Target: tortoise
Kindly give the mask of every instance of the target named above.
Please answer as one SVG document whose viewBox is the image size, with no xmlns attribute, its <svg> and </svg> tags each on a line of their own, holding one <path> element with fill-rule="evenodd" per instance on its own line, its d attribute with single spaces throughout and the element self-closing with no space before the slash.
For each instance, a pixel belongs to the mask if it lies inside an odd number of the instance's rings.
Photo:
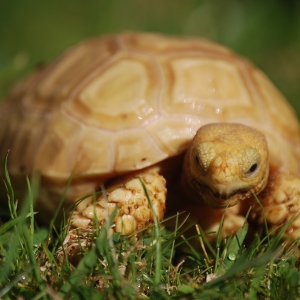
<svg viewBox="0 0 300 300">
<path fill-rule="evenodd" d="M 144 227 L 153 221 L 154 211 L 158 220 L 163 219 L 166 209 L 170 212 L 185 211 L 206 230 L 217 230 L 222 215 L 226 209 L 222 234 L 226 236 L 235 232 L 242 226 L 249 207 L 253 206 L 249 218 L 253 224 L 262 224 L 264 217 L 260 206 L 253 196 L 258 196 L 270 228 L 274 228 L 291 220 L 286 233 L 293 238 L 300 237 L 300 217 L 291 218 L 299 210 L 300 184 L 300 150 L 299 125 L 293 109 L 265 75 L 248 61 L 222 46 L 201 38 L 163 36 L 159 34 L 126 32 L 121 34 L 104 36 L 85 41 L 74 47 L 50 64 L 40 68 L 13 89 L 0 108 L 0 158 L 2 162 L 9 148 L 8 169 L 14 185 L 21 191 L 27 174 L 40 173 L 41 179 L 37 209 L 44 220 L 52 216 L 70 179 L 64 203 L 66 207 L 83 197 L 101 190 L 103 186 L 108 187 L 108 194 L 97 197 L 95 206 L 92 195 L 80 203 L 70 222 L 74 228 L 91 228 L 95 214 L 100 225 L 105 223 L 106 212 L 110 213 L 117 207 L 119 212 L 111 229 L 126 234 Z M 145 183 L 154 207 L 153 212 L 143 190 L 141 180 Z"/>
</svg>

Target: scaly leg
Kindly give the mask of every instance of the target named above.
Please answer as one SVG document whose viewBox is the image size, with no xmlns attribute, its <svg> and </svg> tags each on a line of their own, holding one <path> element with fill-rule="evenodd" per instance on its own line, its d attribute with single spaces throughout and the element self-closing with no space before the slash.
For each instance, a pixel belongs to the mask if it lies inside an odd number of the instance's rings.
<svg viewBox="0 0 300 300">
<path fill-rule="evenodd" d="M 140 179 L 142 180 L 150 197 L 157 220 L 161 221 L 164 216 L 166 205 L 166 182 L 164 178 L 156 172 L 152 171 L 136 175 L 130 179 L 124 180 L 125 182 L 118 187 L 110 190 L 108 186 L 108 192 L 101 193 L 96 199 L 82 209 L 75 210 L 70 217 L 70 227 L 62 247 L 58 250 L 56 254 L 59 259 L 64 260 L 65 252 L 68 256 L 70 262 L 76 265 L 81 258 L 81 253 L 82 249 L 87 248 L 93 242 L 90 238 L 93 234 L 96 221 L 100 227 L 105 224 L 108 217 L 117 209 L 117 212 L 112 225 L 110 228 L 110 233 L 117 232 L 128 235 L 144 228 L 149 224 L 153 223 L 154 220 L 151 208 Z"/>
<path fill-rule="evenodd" d="M 110 192 L 102 194 L 96 199 L 95 203 L 90 204 L 82 210 L 75 211 L 71 217 L 71 227 L 76 228 L 92 228 L 95 215 L 98 223 L 101 227 L 105 223 L 106 219 L 114 210 L 117 206 L 118 210 L 112 228 L 113 231 L 128 234 L 146 227 L 148 224 L 153 222 L 153 217 L 151 209 L 138 175 Z M 159 221 L 163 218 L 165 211 L 166 190 L 164 178 L 157 173 L 153 172 L 140 174 L 140 177 L 144 183 L 151 199 L 156 216 Z"/>
<path fill-rule="evenodd" d="M 300 178 L 287 174 L 271 174 L 269 180 L 268 184 L 264 191 L 257 196 L 264 210 L 265 217 L 269 227 L 270 232 L 278 227 L 279 231 L 288 221 L 290 223 L 286 231 L 286 235 L 294 239 L 300 237 Z M 260 205 L 256 202 L 250 215 L 250 219 L 255 221 L 259 225 L 263 225 L 264 220 L 264 216 Z"/>
</svg>

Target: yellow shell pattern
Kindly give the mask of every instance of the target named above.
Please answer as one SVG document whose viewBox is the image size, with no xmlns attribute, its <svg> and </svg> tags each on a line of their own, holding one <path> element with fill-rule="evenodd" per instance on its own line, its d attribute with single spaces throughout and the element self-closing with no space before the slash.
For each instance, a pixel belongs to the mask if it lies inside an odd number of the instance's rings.
<svg viewBox="0 0 300 300">
<path fill-rule="evenodd" d="M 152 34 L 125 33 L 119 35 L 102 37 L 86 41 L 72 48 L 54 62 L 38 70 L 31 76 L 15 87 L 0 110 L 0 156 L 1 162 L 10 148 L 9 170 L 12 175 L 28 174 L 34 170 L 40 171 L 43 176 L 53 179 L 67 179 L 73 170 L 78 178 L 100 177 L 104 179 L 123 173 L 143 168 L 183 152 L 200 126 L 214 122 L 237 122 L 252 126 L 265 133 L 269 144 L 272 165 L 280 169 L 300 176 L 300 147 L 298 122 L 294 113 L 284 98 L 262 72 L 255 68 L 252 64 L 223 47 L 199 38 L 176 38 Z"/>
</svg>

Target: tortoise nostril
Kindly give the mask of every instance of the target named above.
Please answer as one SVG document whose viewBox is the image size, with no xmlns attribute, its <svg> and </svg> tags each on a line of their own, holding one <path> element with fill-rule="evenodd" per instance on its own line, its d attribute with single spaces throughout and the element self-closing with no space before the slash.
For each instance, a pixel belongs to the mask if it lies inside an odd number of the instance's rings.
<svg viewBox="0 0 300 300">
<path fill-rule="evenodd" d="M 227 200 L 229 196 L 230 195 L 228 195 L 224 193 L 215 192 L 214 195 L 214 197 L 218 199 Z"/>
</svg>

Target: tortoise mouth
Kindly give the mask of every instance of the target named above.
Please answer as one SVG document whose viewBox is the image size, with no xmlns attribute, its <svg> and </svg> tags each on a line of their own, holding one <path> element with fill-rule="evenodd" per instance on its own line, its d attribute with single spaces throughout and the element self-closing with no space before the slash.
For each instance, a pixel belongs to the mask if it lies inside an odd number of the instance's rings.
<svg viewBox="0 0 300 300">
<path fill-rule="evenodd" d="M 211 188 L 207 186 L 208 190 L 209 188 L 211 192 L 216 199 L 223 200 L 227 200 L 233 197 L 237 194 L 244 194 L 251 190 L 251 188 L 247 188 L 237 189 L 228 194 L 224 193 L 214 192 L 213 191 Z"/>
<path fill-rule="evenodd" d="M 216 208 L 224 208 L 236 205 L 237 203 L 246 199 L 250 197 L 254 189 L 253 187 L 236 189 L 232 191 L 229 193 L 221 193 L 217 191 L 215 191 L 209 186 L 204 183 L 201 183 L 194 179 L 192 183 L 197 190 L 200 195 L 201 199 L 202 200 L 208 205 L 211 207 Z"/>
</svg>

